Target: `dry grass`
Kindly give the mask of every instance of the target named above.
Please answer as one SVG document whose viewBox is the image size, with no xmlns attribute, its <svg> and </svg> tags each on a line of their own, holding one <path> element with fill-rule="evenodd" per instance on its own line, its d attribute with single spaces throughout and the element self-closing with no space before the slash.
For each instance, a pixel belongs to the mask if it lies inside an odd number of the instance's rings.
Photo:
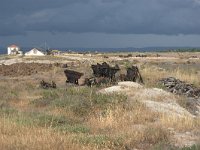
<svg viewBox="0 0 200 150">
<path fill-rule="evenodd" d="M 123 97 L 115 95 L 103 96 L 99 95 L 91 95 L 87 88 L 71 88 L 66 91 L 61 89 L 50 91 L 42 91 L 39 89 L 30 87 L 31 82 L 29 83 L 24 82 L 18 82 L 18 86 L 24 87 L 18 91 L 16 85 L 11 88 L 24 95 L 17 95 L 16 97 L 19 101 L 11 100 L 6 102 L 7 106 L 2 106 L 1 117 L 0 116 L 1 127 L 0 125 L 2 139 L 6 139 L 0 144 L 3 149 L 79 149 L 83 149 L 85 144 L 87 150 L 88 148 L 96 149 L 120 149 L 129 144 L 133 145 L 132 141 L 137 141 L 134 146 L 144 141 L 148 144 L 154 144 L 153 136 L 149 142 L 144 129 L 154 122 L 157 114 L 148 109 L 142 104 L 136 101 L 131 105 L 124 103 Z M 56 101 L 50 104 L 40 107 L 31 104 L 30 102 L 35 100 L 32 94 L 32 92 L 37 95 L 42 94 L 43 98 L 51 101 L 49 102 Z M 79 113 L 83 114 L 87 100 L 83 98 L 93 98 L 87 102 L 92 106 L 87 105 L 89 111 L 91 111 L 89 116 L 82 116 L 87 118 L 83 123 L 79 124 L 82 119 L 80 118 Z M 63 114 L 70 122 L 70 126 L 65 123 L 60 125 L 56 122 L 66 121 L 59 117 Z M 78 112 L 78 114 L 72 111 L 75 107 Z M 70 109 L 66 109 L 67 104 L 71 105 Z M 35 112 L 40 110 L 41 114 Z M 6 85 L 10 85 L 10 80 Z M 66 98 L 70 95 L 70 100 Z M 86 102 L 82 103 L 81 99 Z M 31 90 L 27 90 L 28 86 Z M 85 130 L 88 128 L 89 132 Z M 111 99 L 112 96 L 115 99 Z M 87 115 L 87 113 L 82 115 Z"/>
<path fill-rule="evenodd" d="M 0 81 L 0 94 L 1 98 L 0 103 L 0 149 L 8 150 L 29 149 L 68 149 L 72 150 L 79 149 L 124 149 L 128 147 L 132 149 L 135 148 L 143 150 L 149 149 L 160 143 L 164 143 L 169 145 L 172 137 L 173 136 L 168 128 L 173 128 L 176 132 L 199 131 L 200 125 L 200 120 L 196 118 L 179 118 L 155 112 L 149 109 L 137 99 L 127 100 L 125 95 L 107 95 L 96 94 L 97 88 L 92 89 L 85 87 L 67 87 L 64 85 L 65 79 L 61 69 L 54 68 L 51 73 L 39 75 L 34 78 L 21 80 L 17 79 L 13 80 L 7 79 Z M 159 66 L 150 63 L 147 65 L 141 65 L 140 70 L 147 87 L 159 87 L 156 82 L 161 78 L 173 76 L 184 81 L 198 85 L 200 82 L 196 70 L 190 71 L 179 68 L 172 70 L 161 69 Z M 39 79 L 43 79 L 55 80 L 58 85 L 58 89 L 54 90 L 43 90 L 38 87 Z M 158 95 L 154 100 L 161 102 L 167 97 Z M 88 67 L 89 64 L 78 64 L 78 67 L 85 71 L 81 66 Z M 122 62 L 121 64 L 131 65 L 134 62 Z M 75 67 L 72 64 L 71 68 Z M 137 63 L 140 64 L 139 59 Z"/>
<path fill-rule="evenodd" d="M 167 128 L 174 128 L 174 130 L 183 132 L 199 130 L 200 128 L 200 120 L 199 118 L 195 118 L 187 117 L 181 118 L 174 116 L 168 116 L 164 114 L 160 116 L 160 123 Z"/>
<path fill-rule="evenodd" d="M 121 132 L 122 130 L 124 133 L 125 129 L 127 132 L 134 124 L 139 125 L 137 124 L 146 125 L 153 122 L 154 122 L 158 114 L 154 112 L 153 112 L 147 108 L 142 104 L 138 102 L 136 102 L 132 104 L 127 104 L 127 106 L 119 106 L 114 109 L 110 109 L 106 111 L 106 112 L 102 114 L 101 112 L 96 112 L 97 115 L 89 117 L 88 123 L 93 130 L 96 131 L 101 128 L 108 128 L 112 129 L 112 132 L 115 131 Z M 121 129 L 120 131 L 118 130 Z"/>
<path fill-rule="evenodd" d="M 168 143 L 171 135 L 170 135 L 169 131 L 162 127 L 163 126 L 154 125 L 150 125 L 141 130 L 131 130 L 126 134 L 127 138 L 126 145 L 128 145 L 128 147 L 132 147 L 140 149 L 151 149 L 152 146 L 157 144 L 160 143 Z"/>
<path fill-rule="evenodd" d="M 33 128 L 28 127 L 20 126 L 17 124 L 12 122 L 8 119 L 3 118 L 5 119 L 0 119 L 0 145 L 0 149 L 4 149 L 4 150 L 8 149 L 17 150 L 27 149 L 32 150 L 38 150 L 45 149 L 43 150 L 66 149 L 74 150 L 81 149 L 94 149 L 87 147 L 81 146 L 72 142 L 72 135 L 69 135 L 65 134 L 65 135 L 55 132 L 51 129 L 47 128 L 41 128 L 31 127 Z"/>
<path fill-rule="evenodd" d="M 189 83 L 194 84 L 197 86 L 199 86 L 200 84 L 199 75 L 195 69 L 191 70 L 189 70 L 182 68 L 178 68 L 178 67 L 172 70 L 166 70 L 153 65 L 148 65 L 141 69 L 141 73 L 144 78 L 146 85 L 146 86 L 155 87 L 158 81 L 163 78 L 168 77 L 174 77 L 181 80 Z"/>
<path fill-rule="evenodd" d="M 152 144 L 156 144 L 160 142 L 168 142 L 170 136 L 169 131 L 165 130 L 161 126 L 153 127 L 152 124 L 154 124 L 158 115 L 157 113 L 153 112 L 147 108 L 142 104 L 138 102 L 134 102 L 134 106 L 127 106 L 130 108 L 118 107 L 113 110 L 109 110 L 106 115 L 95 116 L 91 117 L 87 123 L 90 127 L 92 132 L 96 134 L 105 134 L 110 136 L 111 137 L 120 137 L 123 139 L 125 147 L 126 146 L 135 147 L 135 148 L 145 143 L 147 147 L 146 148 L 150 146 Z"/>
<path fill-rule="evenodd" d="M 199 75 L 196 73 L 195 74 L 195 70 L 190 71 L 186 71 L 179 68 L 178 69 L 174 71 L 172 75 L 175 75 L 173 76 L 183 81 L 197 85 L 200 85 Z"/>
</svg>

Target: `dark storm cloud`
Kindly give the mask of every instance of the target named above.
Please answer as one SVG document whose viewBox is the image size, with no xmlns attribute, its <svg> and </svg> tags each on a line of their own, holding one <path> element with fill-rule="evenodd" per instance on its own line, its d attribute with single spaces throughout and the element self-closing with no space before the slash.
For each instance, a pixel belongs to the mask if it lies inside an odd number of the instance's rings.
<svg viewBox="0 0 200 150">
<path fill-rule="evenodd" d="M 63 33 L 67 32 L 78 33 L 86 33 L 88 32 L 103 33 L 138 34 L 166 34 L 170 35 L 181 34 L 200 34 L 200 21 L 199 17 L 200 11 L 200 0 L 55 0 L 2 0 L 0 3 L 0 36 L 9 35 L 24 34 L 29 31 L 46 31 L 54 33 L 60 32 Z"/>
</svg>

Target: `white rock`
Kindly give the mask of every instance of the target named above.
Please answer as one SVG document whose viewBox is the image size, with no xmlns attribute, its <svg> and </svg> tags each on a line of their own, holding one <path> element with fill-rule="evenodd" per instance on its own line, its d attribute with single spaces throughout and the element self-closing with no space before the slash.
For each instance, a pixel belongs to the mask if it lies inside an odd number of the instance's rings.
<svg viewBox="0 0 200 150">
<path fill-rule="evenodd" d="M 147 107 L 154 111 L 164 113 L 168 115 L 170 115 L 178 117 L 193 117 L 191 118 L 196 117 L 194 116 L 185 109 L 176 103 L 174 101 L 174 103 L 158 102 L 147 100 L 143 100 L 145 101 L 142 101 Z"/>
<path fill-rule="evenodd" d="M 111 87 L 110 87 L 103 89 L 98 92 L 106 94 L 110 93 L 117 92 L 118 92 L 118 93 L 126 90 L 124 89 L 120 86 L 113 86 Z"/>
<path fill-rule="evenodd" d="M 125 81 L 123 82 L 119 82 L 118 85 L 132 88 L 142 88 L 143 86 L 138 83 L 129 81 Z"/>
</svg>

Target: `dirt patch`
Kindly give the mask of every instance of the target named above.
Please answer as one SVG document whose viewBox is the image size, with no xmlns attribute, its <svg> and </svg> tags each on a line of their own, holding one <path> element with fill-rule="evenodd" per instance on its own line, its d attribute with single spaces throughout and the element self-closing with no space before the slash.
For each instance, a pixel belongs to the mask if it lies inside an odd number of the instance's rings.
<svg viewBox="0 0 200 150">
<path fill-rule="evenodd" d="M 33 63 L 14 63 L 16 64 L 8 65 L 1 65 L 0 68 L 0 76 L 9 76 L 13 77 L 20 76 L 27 76 L 38 73 L 39 72 L 44 72 L 48 71 L 52 69 L 54 65 L 50 64 Z"/>
</svg>

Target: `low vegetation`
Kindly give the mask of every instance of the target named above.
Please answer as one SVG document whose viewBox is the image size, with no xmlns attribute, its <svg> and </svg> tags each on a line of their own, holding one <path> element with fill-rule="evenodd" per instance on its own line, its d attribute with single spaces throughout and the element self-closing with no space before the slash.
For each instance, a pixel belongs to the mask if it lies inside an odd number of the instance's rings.
<svg viewBox="0 0 200 150">
<path fill-rule="evenodd" d="M 152 111 L 137 99 L 130 99 L 124 94 L 102 94 L 98 92 L 102 87 L 94 87 L 63 85 L 65 78 L 64 73 L 62 78 L 60 74 L 62 69 L 49 73 L 54 75 L 49 77 L 47 72 L 37 76 L 32 75 L 28 78 L 18 79 L 20 78 L 7 78 L 0 80 L 0 94 L 1 98 L 0 103 L 0 149 L 48 149 L 68 149 L 72 150 L 81 149 L 89 150 L 106 149 L 123 149 L 159 150 L 163 149 L 170 150 L 198 150 L 200 145 L 194 145 L 186 147 L 182 147 L 178 146 L 174 143 L 173 138 L 176 133 L 184 133 L 188 132 L 197 134 L 200 134 L 200 120 L 196 118 L 178 118 L 172 115 L 167 115 Z M 156 82 L 163 77 L 173 76 L 182 80 L 199 86 L 200 82 L 198 78 L 198 68 L 188 69 L 177 67 L 173 70 L 163 67 L 161 62 L 151 63 L 142 63 L 139 61 L 130 62 L 132 61 L 120 62 L 127 67 L 136 62 L 139 67 L 146 87 L 155 87 L 164 88 Z M 48 79 L 56 81 L 58 85 L 56 89 L 43 89 L 38 86 L 42 75 Z M 182 96 L 177 96 L 181 106 L 187 108 L 187 104 Z M 163 97 L 156 101 L 163 101 Z"/>
</svg>

